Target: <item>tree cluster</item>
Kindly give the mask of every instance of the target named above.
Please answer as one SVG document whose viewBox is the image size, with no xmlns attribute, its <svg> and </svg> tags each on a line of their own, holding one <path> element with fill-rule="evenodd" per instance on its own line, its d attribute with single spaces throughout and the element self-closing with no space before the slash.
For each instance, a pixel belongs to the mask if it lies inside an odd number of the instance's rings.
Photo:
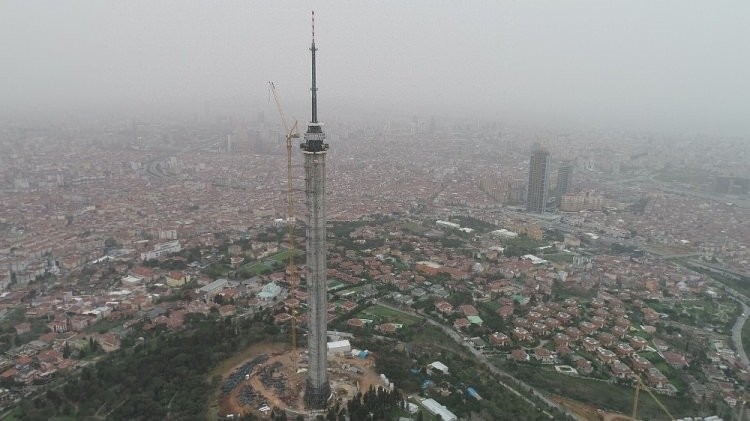
<svg viewBox="0 0 750 421">
<path fill-rule="evenodd" d="M 150 335 L 143 332 L 137 334 L 148 337 L 144 344 L 122 349 L 105 357 L 95 365 L 84 368 L 78 375 L 72 377 L 60 388 L 53 389 L 48 393 L 21 402 L 22 419 L 48 419 L 60 416 L 70 416 L 80 420 L 89 417 L 117 420 L 159 420 L 164 419 L 199 420 L 206 419 L 208 404 L 213 386 L 206 380 L 206 374 L 221 361 L 254 342 L 260 342 L 270 339 L 265 327 L 266 322 L 261 320 L 244 320 L 237 323 L 231 320 L 194 315 L 185 321 L 189 326 L 184 332 L 172 333 L 158 330 Z"/>
</svg>

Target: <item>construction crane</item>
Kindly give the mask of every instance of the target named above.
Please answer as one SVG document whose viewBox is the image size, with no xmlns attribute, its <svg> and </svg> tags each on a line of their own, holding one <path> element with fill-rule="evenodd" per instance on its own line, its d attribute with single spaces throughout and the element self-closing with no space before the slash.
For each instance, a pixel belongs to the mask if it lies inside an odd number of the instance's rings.
<svg viewBox="0 0 750 421">
<path fill-rule="evenodd" d="M 675 418 L 669 411 L 656 397 L 647 386 L 644 385 L 639 375 L 636 373 L 636 380 L 633 405 L 632 418 L 634 421 L 637 420 L 637 413 L 639 396 L 639 392 L 642 386 L 653 399 L 657 404 L 668 416 L 670 420 L 674 421 Z"/>
<path fill-rule="evenodd" d="M 293 368 L 292 372 L 296 374 L 297 368 L 296 317 L 296 295 L 298 278 L 294 259 L 296 251 L 294 237 L 294 212 L 292 178 L 292 140 L 300 137 L 298 130 L 298 124 L 296 120 L 290 129 L 284 113 L 273 81 L 268 83 L 282 121 L 286 138 L 287 160 L 287 222 L 289 242 L 287 274 L 288 273 L 292 295 L 291 306 L 291 344 Z"/>
</svg>

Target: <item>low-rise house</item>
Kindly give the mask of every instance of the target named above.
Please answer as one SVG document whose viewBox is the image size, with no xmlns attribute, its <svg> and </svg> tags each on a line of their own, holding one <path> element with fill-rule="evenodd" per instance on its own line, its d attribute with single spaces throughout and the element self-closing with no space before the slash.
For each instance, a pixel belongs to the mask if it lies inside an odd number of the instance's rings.
<svg viewBox="0 0 750 421">
<path fill-rule="evenodd" d="M 543 318 L 543 316 L 539 313 L 534 311 L 530 311 L 527 316 L 528 320 L 532 322 L 532 323 L 541 321 Z"/>
<path fill-rule="evenodd" d="M 627 328 L 622 327 L 617 325 L 613 327 L 612 327 L 611 331 L 610 331 L 612 335 L 619 339 L 624 339 L 627 333 Z"/>
<path fill-rule="evenodd" d="M 572 318 L 572 316 L 568 313 L 564 312 L 560 311 L 562 312 L 558 312 L 555 316 L 559 322 L 563 325 L 566 325 L 571 322 Z"/>
<path fill-rule="evenodd" d="M 614 345 L 615 343 L 615 338 L 612 334 L 605 332 L 601 332 L 597 337 L 598 340 L 601 345 L 605 347 L 610 347 Z"/>
<path fill-rule="evenodd" d="M 449 367 L 439 361 L 434 361 L 426 366 L 426 370 L 428 374 L 432 374 L 436 371 L 444 375 L 448 375 L 449 373 Z"/>
<path fill-rule="evenodd" d="M 592 363 L 588 360 L 584 358 L 579 358 L 581 359 L 576 360 L 576 368 L 578 372 L 584 375 L 588 375 L 592 373 L 593 371 Z"/>
<path fill-rule="evenodd" d="M 525 329 L 521 327 L 515 327 L 512 332 L 513 337 L 518 341 L 524 342 L 525 341 L 529 341 L 533 340 L 533 338 L 530 332 L 529 332 Z"/>
<path fill-rule="evenodd" d="M 602 362 L 606 364 L 610 364 L 614 362 L 617 358 L 615 354 L 611 351 L 608 350 L 601 347 L 596 348 L 597 355 Z"/>
<path fill-rule="evenodd" d="M 74 331 L 79 332 L 85 329 L 90 325 L 91 321 L 91 317 L 85 316 L 73 316 L 69 321 L 70 328 Z"/>
<path fill-rule="evenodd" d="M 449 302 L 445 301 L 439 301 L 435 303 L 435 308 L 440 312 L 446 314 L 451 314 L 453 311 L 453 307 Z"/>
<path fill-rule="evenodd" d="M 95 339 L 102 349 L 104 351 L 108 353 L 118 350 L 120 347 L 120 339 L 115 335 L 111 333 L 99 334 Z"/>
<path fill-rule="evenodd" d="M 455 320 L 453 325 L 455 329 L 460 330 L 468 328 L 471 324 L 471 322 L 466 318 L 460 318 Z"/>
<path fill-rule="evenodd" d="M 540 336 L 545 336 L 549 334 L 550 332 L 549 328 L 545 325 L 546 324 L 536 322 L 532 324 L 531 329 L 531 330 L 535 335 Z"/>
<path fill-rule="evenodd" d="M 501 307 L 495 312 L 502 318 L 506 320 L 512 316 L 514 311 L 514 307 L 511 305 L 505 305 Z"/>
<path fill-rule="evenodd" d="M 394 334 L 400 326 L 394 323 L 385 323 L 378 325 L 375 327 L 376 331 L 386 334 Z"/>
<path fill-rule="evenodd" d="M 516 318 L 513 322 L 514 326 L 521 327 L 527 330 L 531 328 L 532 322 L 525 318 L 519 317 L 520 318 Z"/>
<path fill-rule="evenodd" d="M 364 327 L 364 321 L 361 319 L 357 318 L 353 318 L 348 320 L 347 321 L 347 326 L 356 328 L 360 328 Z"/>
<path fill-rule="evenodd" d="M 589 322 L 583 321 L 585 322 L 580 323 L 579 327 L 581 332 L 586 335 L 591 335 L 595 333 L 598 329 L 595 325 Z"/>
<path fill-rule="evenodd" d="M 554 363 L 556 358 L 553 353 L 549 350 L 543 347 L 539 347 L 534 350 L 534 355 L 537 360 L 544 364 L 550 364 Z"/>
<path fill-rule="evenodd" d="M 633 378 L 634 374 L 630 367 L 623 363 L 618 360 L 611 362 L 610 369 L 613 376 L 617 378 L 622 379 Z"/>
<path fill-rule="evenodd" d="M 180 271 L 169 271 L 165 276 L 166 280 L 166 284 L 170 287 L 176 287 L 185 285 L 186 283 L 190 281 L 190 277 L 184 273 Z"/>
<path fill-rule="evenodd" d="M 54 320 L 48 323 L 48 327 L 55 333 L 63 333 L 69 331 L 69 323 L 67 318 L 61 315 L 57 315 Z"/>
<path fill-rule="evenodd" d="M 630 327 L 632 323 L 627 319 L 623 317 L 619 317 L 621 318 L 616 319 L 614 325 L 622 328 L 627 331 Z"/>
<path fill-rule="evenodd" d="M 643 350 L 647 347 L 647 341 L 643 338 L 636 336 L 632 336 L 634 337 L 629 338 L 629 343 L 634 349 L 638 351 Z"/>
<path fill-rule="evenodd" d="M 478 316 L 479 314 L 478 310 L 472 305 L 468 304 L 464 305 L 461 305 L 460 308 L 461 313 L 468 317 L 469 316 Z"/>
<path fill-rule="evenodd" d="M 504 347 L 510 345 L 510 338 L 506 335 L 500 332 L 496 332 L 491 335 L 490 336 L 490 342 L 493 346 L 498 347 Z"/>
<path fill-rule="evenodd" d="M 570 338 L 566 335 L 562 333 L 558 333 L 554 336 L 553 340 L 556 346 L 563 346 L 567 347 L 568 346 L 570 342 Z"/>
<path fill-rule="evenodd" d="M 530 360 L 529 356 L 524 350 L 520 349 L 516 349 L 511 352 L 511 358 L 517 362 L 525 362 Z"/>
<path fill-rule="evenodd" d="M 581 333 L 579 329 L 575 327 L 569 327 L 565 329 L 565 334 L 569 337 L 571 341 L 576 341 L 581 337 Z"/>
<path fill-rule="evenodd" d="M 594 352 L 600 346 L 599 342 L 595 339 L 591 337 L 585 337 L 581 342 L 582 347 L 588 352 Z"/>
<path fill-rule="evenodd" d="M 355 310 L 358 306 L 358 304 L 354 302 L 348 300 L 341 303 L 341 307 L 346 313 L 351 312 Z"/>
<path fill-rule="evenodd" d="M 566 357 L 564 356 L 572 355 L 573 351 L 566 345 L 556 345 L 555 348 L 556 353 L 561 357 Z"/>
<path fill-rule="evenodd" d="M 551 317 L 544 320 L 544 324 L 547 326 L 549 331 L 554 331 L 560 328 L 562 323 L 558 320 Z"/>
<path fill-rule="evenodd" d="M 649 385 L 656 388 L 662 388 L 669 384 L 669 379 L 657 368 L 653 367 L 647 370 L 647 380 Z"/>
<path fill-rule="evenodd" d="M 597 329 L 601 329 L 606 325 L 606 321 L 604 318 L 597 316 L 595 316 L 591 318 L 591 324 L 593 324 Z"/>
<path fill-rule="evenodd" d="M 649 368 L 654 367 L 652 363 L 646 359 L 636 354 L 631 356 L 632 365 L 634 369 L 639 372 L 646 372 Z"/>
<path fill-rule="evenodd" d="M 676 368 L 681 368 L 688 365 L 686 358 L 682 355 L 678 353 L 667 351 L 668 352 L 663 352 L 663 356 L 666 362 L 672 366 Z"/>
<path fill-rule="evenodd" d="M 615 353 L 620 357 L 624 357 L 632 355 L 634 353 L 634 349 L 627 344 L 625 343 L 619 343 L 615 348 Z"/>
</svg>

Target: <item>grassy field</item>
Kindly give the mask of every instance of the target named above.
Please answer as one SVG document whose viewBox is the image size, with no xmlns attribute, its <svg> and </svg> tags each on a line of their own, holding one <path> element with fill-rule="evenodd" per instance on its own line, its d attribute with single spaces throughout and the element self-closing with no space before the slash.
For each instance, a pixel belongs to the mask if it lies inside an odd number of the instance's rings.
<svg viewBox="0 0 750 421">
<path fill-rule="evenodd" d="M 512 371 L 515 375 L 531 385 L 548 392 L 572 397 L 601 409 L 624 413 L 631 413 L 634 395 L 633 388 L 596 380 L 586 379 L 569 376 L 528 366 L 516 366 Z M 698 413 L 697 409 L 689 398 L 678 398 L 656 395 L 662 404 L 666 406 L 673 415 L 678 416 L 694 415 Z M 647 393 L 642 393 L 639 398 L 638 414 L 640 419 L 658 420 L 669 419 L 654 400 Z"/>
<path fill-rule="evenodd" d="M 256 276 L 267 271 L 272 271 L 273 267 L 267 265 L 261 262 L 260 262 L 253 264 L 248 267 L 244 268 L 244 270 L 251 274 L 251 275 Z"/>
<path fill-rule="evenodd" d="M 289 250 L 284 251 L 271 256 L 266 259 L 270 260 L 285 264 L 288 262 L 289 257 L 291 253 Z M 300 257 L 304 255 L 304 254 L 301 250 L 296 250 L 295 256 L 295 260 Z"/>
<path fill-rule="evenodd" d="M 460 355 L 466 351 L 461 346 L 457 344 L 437 327 L 427 324 L 414 335 L 411 337 L 410 342 L 417 345 L 424 345 L 435 348 L 439 348 L 449 350 Z"/>
<path fill-rule="evenodd" d="M 554 262 L 572 263 L 574 258 L 574 253 L 554 253 L 552 254 L 547 254 L 543 255 L 543 258 L 549 261 Z"/>
<path fill-rule="evenodd" d="M 376 324 L 385 323 L 398 323 L 406 325 L 412 325 L 418 323 L 421 319 L 416 316 L 378 305 L 374 305 L 360 312 L 356 317 L 368 319 L 373 319 Z"/>
</svg>

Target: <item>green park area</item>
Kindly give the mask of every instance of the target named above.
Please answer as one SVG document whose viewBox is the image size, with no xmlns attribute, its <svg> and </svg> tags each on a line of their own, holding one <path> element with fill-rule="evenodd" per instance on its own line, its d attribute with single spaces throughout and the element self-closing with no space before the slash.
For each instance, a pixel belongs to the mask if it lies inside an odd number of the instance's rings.
<svg viewBox="0 0 750 421">
<path fill-rule="evenodd" d="M 280 263 L 285 264 L 287 263 L 291 252 L 289 249 L 284 251 L 280 252 L 269 257 L 265 260 L 268 260 Z M 299 250 L 295 250 L 295 261 L 304 255 L 304 252 Z"/>
<path fill-rule="evenodd" d="M 274 270 L 278 270 L 286 266 L 291 252 L 286 250 L 275 254 L 255 263 L 250 263 L 242 267 L 240 271 L 243 276 L 255 276 L 266 273 L 273 272 Z M 297 250 L 295 254 L 295 262 L 299 263 L 299 259 L 305 254 L 301 251 Z"/>
<path fill-rule="evenodd" d="M 541 257 L 551 262 L 573 263 L 574 257 L 574 253 L 567 253 L 563 252 L 561 253 L 557 253 L 545 254 Z"/>
<path fill-rule="evenodd" d="M 418 323 L 421 319 L 417 316 L 379 305 L 373 305 L 373 306 L 366 308 L 356 315 L 357 318 L 368 319 L 372 319 L 374 324 L 389 323 L 397 323 L 409 326 Z"/>
</svg>

